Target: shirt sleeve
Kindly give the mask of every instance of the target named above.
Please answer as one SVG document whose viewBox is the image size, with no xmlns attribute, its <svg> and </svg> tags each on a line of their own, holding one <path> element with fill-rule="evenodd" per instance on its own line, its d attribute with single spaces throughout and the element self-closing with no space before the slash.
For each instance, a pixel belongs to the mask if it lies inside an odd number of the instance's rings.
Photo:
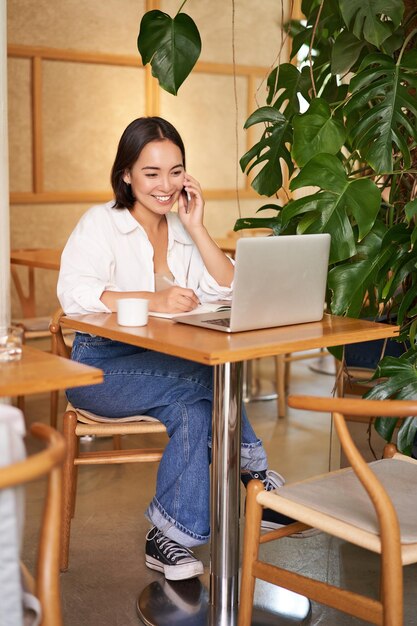
<svg viewBox="0 0 417 626">
<path fill-rule="evenodd" d="M 105 237 L 99 230 L 91 227 L 95 224 L 87 224 L 80 222 L 70 237 L 64 249 L 61 259 L 61 267 L 58 282 L 57 291 L 59 300 L 63 309 L 66 314 L 77 314 L 97 312 L 111 312 L 101 301 L 100 297 L 105 290 L 121 291 L 112 279 L 114 272 L 114 260 L 111 248 Z"/>
<path fill-rule="evenodd" d="M 204 267 L 198 292 L 198 295 L 202 302 L 210 302 L 218 300 L 232 300 L 233 282 L 230 287 L 220 286 L 217 282 L 209 273 L 205 267 Z"/>
<path fill-rule="evenodd" d="M 202 302 L 214 302 L 218 300 L 229 300 L 232 298 L 233 284 L 229 287 L 221 286 L 206 269 L 197 248 L 195 246 L 193 253 L 193 260 L 191 264 L 193 267 L 191 274 L 198 275 L 197 286 L 195 290 L 197 295 Z M 234 260 L 230 259 L 233 265 L 235 264 Z"/>
</svg>

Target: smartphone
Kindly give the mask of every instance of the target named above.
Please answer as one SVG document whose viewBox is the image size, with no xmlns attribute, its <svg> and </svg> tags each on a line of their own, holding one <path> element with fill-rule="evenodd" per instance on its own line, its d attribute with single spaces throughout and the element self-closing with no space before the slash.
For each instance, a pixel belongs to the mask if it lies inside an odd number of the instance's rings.
<svg viewBox="0 0 417 626">
<path fill-rule="evenodd" d="M 191 201 L 191 197 L 190 193 L 183 188 L 182 192 L 185 209 L 185 213 L 189 213 L 189 202 Z"/>
</svg>

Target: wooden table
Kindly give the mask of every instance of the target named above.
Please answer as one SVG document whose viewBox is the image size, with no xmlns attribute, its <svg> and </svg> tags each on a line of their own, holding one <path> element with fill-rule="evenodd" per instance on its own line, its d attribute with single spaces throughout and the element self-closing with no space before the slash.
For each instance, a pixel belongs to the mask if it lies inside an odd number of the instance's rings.
<svg viewBox="0 0 417 626">
<path fill-rule="evenodd" d="M 10 259 L 11 265 L 11 273 L 21 305 L 23 318 L 34 318 L 36 314 L 35 287 L 35 268 L 51 270 L 59 270 L 62 250 L 58 249 L 36 248 L 31 249 L 15 249 L 11 251 Z M 19 275 L 14 265 L 26 266 L 28 269 L 28 291 L 26 295 L 22 286 Z"/>
<path fill-rule="evenodd" d="M 235 237 L 224 237 L 222 238 L 215 238 L 215 241 L 222 251 L 230 255 L 234 258 L 236 252 L 236 248 L 238 237 L 234 238 Z"/>
<path fill-rule="evenodd" d="M 233 626 L 236 622 L 238 595 L 239 539 L 240 447 L 241 434 L 240 423 L 242 395 L 242 361 L 256 358 L 324 347 L 341 345 L 394 336 L 398 331 L 398 327 L 361 320 L 326 315 L 320 322 L 230 334 L 179 324 L 167 319 L 149 318 L 148 326 L 132 328 L 118 326 L 115 314 L 100 313 L 62 318 L 62 326 L 101 336 L 209 365 L 214 366 L 213 417 L 211 483 L 211 558 L 209 603 L 210 609 L 206 606 L 207 616 L 195 616 L 195 624 Z M 146 588 L 139 597 L 138 610 L 145 624 L 158 624 L 158 599 L 152 596 L 152 585 Z M 171 622 L 167 621 L 166 611 L 163 623 L 176 623 L 179 613 L 177 606 Z"/>
<path fill-rule="evenodd" d="M 272 236 L 272 230 L 268 228 L 254 228 L 252 229 L 243 229 L 239 231 L 231 231 L 224 237 L 215 237 L 214 239 L 216 243 L 220 248 L 224 252 L 234 258 L 236 251 L 237 242 L 240 238 L 247 237 L 253 237 Z"/>
<path fill-rule="evenodd" d="M 72 387 L 96 384 L 103 382 L 103 375 L 102 370 L 82 364 L 27 346 L 23 346 L 23 351 L 21 360 L 0 363 L 0 396 L 7 397 L 60 390 Z"/>
</svg>

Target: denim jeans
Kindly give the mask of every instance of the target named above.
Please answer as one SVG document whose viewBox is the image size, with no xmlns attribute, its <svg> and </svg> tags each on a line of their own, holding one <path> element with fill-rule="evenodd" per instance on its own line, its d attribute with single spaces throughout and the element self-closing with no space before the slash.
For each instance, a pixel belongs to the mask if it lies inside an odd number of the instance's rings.
<svg viewBox="0 0 417 626">
<path fill-rule="evenodd" d="M 101 368 L 104 372 L 104 382 L 100 385 L 74 388 L 67 390 L 67 398 L 76 407 L 113 418 L 138 414 L 149 414 L 161 421 L 166 427 L 169 439 L 159 466 L 157 477 L 156 493 L 146 512 L 148 519 L 168 536 L 183 545 L 190 547 L 202 544 L 208 541 L 210 533 L 210 474 L 212 410 L 213 368 L 186 360 L 99 337 L 77 333 L 72 350 L 72 359 L 83 363 Z M 244 410 L 242 411 L 241 469 L 264 470 L 268 467 L 266 454 L 261 442 L 255 435 Z"/>
</svg>

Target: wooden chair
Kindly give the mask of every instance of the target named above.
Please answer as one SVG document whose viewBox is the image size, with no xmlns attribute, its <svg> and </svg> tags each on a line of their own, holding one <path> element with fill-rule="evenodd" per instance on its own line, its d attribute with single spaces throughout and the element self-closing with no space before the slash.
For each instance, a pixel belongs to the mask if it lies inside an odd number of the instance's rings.
<svg viewBox="0 0 417 626">
<path fill-rule="evenodd" d="M 35 271 L 38 266 L 34 261 L 34 265 L 15 258 L 20 254 L 39 254 L 43 262 L 47 264 L 49 270 L 59 271 L 59 263 L 60 251 L 53 249 L 23 249 L 19 250 L 13 250 L 11 256 L 11 276 L 19 301 L 22 317 L 15 317 L 11 320 L 13 324 L 19 326 L 23 329 L 23 342 L 40 339 L 50 339 L 50 334 L 49 327 L 51 320 L 51 316 L 41 316 L 37 315 Z M 17 406 L 24 412 L 25 400 L 25 396 L 17 396 Z M 21 279 L 23 270 L 27 275 L 26 286 L 26 292 Z M 56 428 L 56 421 L 51 420 L 51 425 Z M 64 333 L 73 335 L 74 334 L 67 330 Z M 44 264 L 38 267 L 46 267 Z M 50 351 L 50 345 L 46 350 Z"/>
<path fill-rule="evenodd" d="M 62 626 L 59 574 L 59 547 L 60 535 L 59 528 L 61 509 L 62 481 L 61 468 L 65 453 L 65 445 L 62 435 L 47 425 L 35 422 L 30 429 L 32 435 L 46 443 L 46 449 L 29 457 L 22 461 L 0 468 L 0 490 L 18 486 L 47 475 L 47 489 L 43 511 L 43 517 L 38 548 L 37 569 L 35 579 L 31 576 L 22 564 L 22 574 L 27 587 L 40 601 L 42 612 L 40 626 Z"/>
<path fill-rule="evenodd" d="M 417 414 L 417 401 L 375 401 L 359 399 L 290 396 L 287 403 L 294 408 L 315 411 L 331 411 L 340 440 L 351 467 L 285 486 L 277 491 L 266 492 L 259 481 L 251 481 L 248 486 L 243 563 L 238 626 L 250 626 L 252 613 L 254 587 L 256 578 L 275 584 L 366 621 L 385 626 L 403 626 L 403 565 L 417 562 L 417 507 L 415 498 L 409 496 L 417 482 L 417 461 L 399 454 L 391 443 L 386 449 L 384 459 L 367 464 L 354 445 L 347 428 L 344 416 L 392 416 L 400 419 Z M 380 599 L 376 600 L 284 569 L 261 560 L 259 556 L 259 545 L 281 538 L 308 527 L 313 527 L 381 555 Z M 260 536 L 261 515 L 264 506 L 299 520 L 289 526 Z M 369 496 L 364 499 L 364 488 Z"/>
<path fill-rule="evenodd" d="M 277 393 L 277 410 L 278 418 L 285 418 L 287 415 L 287 399 L 291 377 L 291 363 L 303 360 L 316 359 L 324 357 L 332 357 L 326 349 L 322 348 L 317 350 L 311 351 L 304 353 L 289 353 L 275 356 L 275 382 Z"/>
<path fill-rule="evenodd" d="M 71 520 L 74 515 L 77 484 L 77 470 L 80 465 L 115 464 L 138 462 L 157 462 L 162 458 L 163 448 L 121 449 L 120 440 L 121 435 L 145 435 L 149 433 L 167 433 L 164 425 L 154 417 L 142 415 L 113 419 L 106 416 L 99 416 L 84 410 L 76 409 L 69 403 L 63 417 L 63 433 L 67 446 L 67 452 L 63 472 L 63 506 L 61 532 L 61 550 L 60 567 L 62 572 L 68 569 Z M 52 352 L 70 359 L 70 349 L 64 341 L 60 320 L 64 312 L 60 308 L 52 318 L 50 329 L 52 336 Z M 114 450 L 107 450 L 84 452 L 80 452 L 79 445 L 79 438 L 86 435 L 113 437 L 115 442 Z"/>
</svg>

